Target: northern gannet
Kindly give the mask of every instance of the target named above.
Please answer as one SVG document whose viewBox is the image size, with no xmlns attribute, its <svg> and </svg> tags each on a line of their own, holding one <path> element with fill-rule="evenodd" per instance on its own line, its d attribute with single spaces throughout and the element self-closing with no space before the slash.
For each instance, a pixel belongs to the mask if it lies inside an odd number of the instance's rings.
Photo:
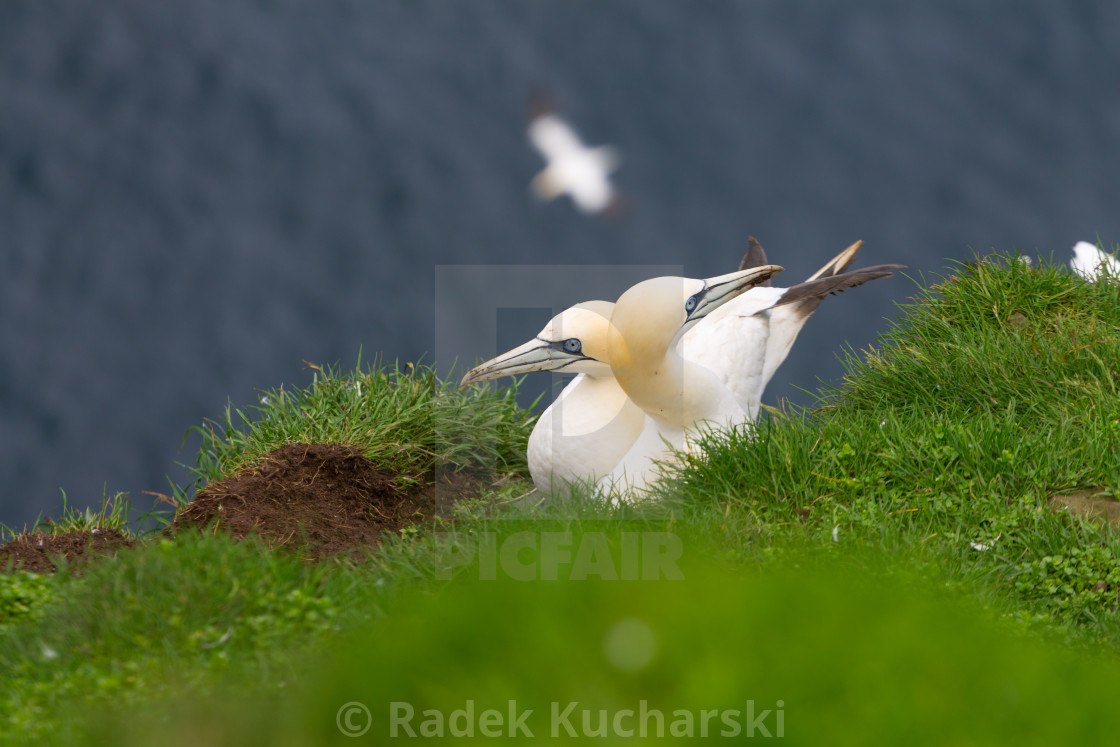
<svg viewBox="0 0 1120 747">
<path fill-rule="evenodd" d="M 665 331 L 672 329 L 672 299 L 677 289 L 660 280 L 638 284 L 620 297 L 612 312 L 608 353 L 614 375 L 625 392 L 648 416 L 638 440 L 607 480 L 641 488 L 648 482 L 657 462 L 670 460 L 673 450 L 691 450 L 693 434 L 703 427 L 723 428 L 754 422 L 763 390 L 787 355 L 803 324 L 825 296 L 890 274 L 902 265 L 882 265 L 846 272 L 863 242 L 855 242 L 807 280 L 790 288 L 756 287 L 713 310 L 709 317 L 688 334 L 668 336 Z M 753 236 L 741 266 L 765 261 L 765 253 Z"/>
<path fill-rule="evenodd" d="M 1120 278 L 1120 262 L 1114 257 L 1104 252 L 1089 242 L 1080 241 L 1072 249 L 1074 256 L 1070 263 L 1071 269 L 1078 275 L 1087 280 L 1094 281 L 1106 274 L 1114 278 Z"/>
<path fill-rule="evenodd" d="M 612 374 L 607 349 L 613 303 L 594 301 L 575 305 L 553 318 L 534 339 L 474 368 L 463 377 L 460 386 L 533 371 L 549 370 L 580 373 L 540 417 L 529 439 L 527 455 L 531 475 L 537 488 L 547 495 L 570 484 L 598 484 L 613 472 L 628 454 L 645 428 L 647 416 L 627 397 Z M 767 265 L 739 271 L 705 281 L 674 278 L 680 287 L 687 282 L 694 291 L 689 312 L 677 323 L 678 331 L 685 331 L 721 304 L 780 271 L 780 267 Z"/>
<path fill-rule="evenodd" d="M 621 205 L 621 201 L 608 176 L 620 166 L 621 156 L 612 146 L 586 147 L 572 128 L 556 114 L 550 103 L 545 98 L 537 98 L 533 102 L 527 137 L 548 164 L 531 182 L 532 191 L 542 200 L 551 200 L 567 193 L 579 209 L 587 213 L 616 213 Z"/>
<path fill-rule="evenodd" d="M 680 351 L 685 358 L 711 369 L 733 394 L 752 420 L 757 414 L 765 388 L 787 356 L 802 328 L 825 297 L 876 279 L 887 277 L 904 265 L 883 264 L 847 271 L 864 242 L 857 240 L 804 281 L 789 288 L 774 287 L 768 282 L 754 288 L 712 313 L 707 320 L 684 336 Z M 748 239 L 748 250 L 740 264 L 740 269 L 767 263 L 765 251 L 754 237 Z"/>
<path fill-rule="evenodd" d="M 637 439 L 646 416 L 625 394 L 615 380 L 607 359 L 607 330 L 614 303 L 603 301 L 579 303 L 555 316 L 534 339 L 474 368 L 462 378 L 461 387 L 492 379 L 535 371 L 551 370 L 578 374 L 539 418 L 528 440 L 527 459 L 533 482 L 541 492 L 552 495 L 569 484 L 594 483 L 611 472 Z"/>
</svg>

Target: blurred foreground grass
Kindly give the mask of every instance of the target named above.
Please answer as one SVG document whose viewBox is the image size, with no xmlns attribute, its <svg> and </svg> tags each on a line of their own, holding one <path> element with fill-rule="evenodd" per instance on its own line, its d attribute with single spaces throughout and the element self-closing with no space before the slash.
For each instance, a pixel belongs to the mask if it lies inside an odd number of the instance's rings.
<svg viewBox="0 0 1120 747">
<path fill-rule="evenodd" d="M 639 735 L 681 743 L 695 737 L 783 737 L 793 744 L 1101 744 L 1114 733 L 1114 705 L 1120 694 L 1120 666 L 1114 661 L 1096 661 L 993 626 L 973 604 L 881 574 L 860 574 L 811 563 L 745 575 L 696 564 L 681 581 L 491 582 L 464 579 L 438 594 L 411 598 L 380 624 L 359 626 L 318 655 L 301 681 L 251 697 L 240 687 L 224 687 L 220 696 L 173 702 L 128 719 L 104 712 L 96 735 L 128 725 L 127 743 L 234 744 L 379 744 L 417 734 L 479 743 L 514 736 L 528 744 L 604 735 L 611 744 Z M 360 740 L 349 736 L 369 726 Z"/>
</svg>

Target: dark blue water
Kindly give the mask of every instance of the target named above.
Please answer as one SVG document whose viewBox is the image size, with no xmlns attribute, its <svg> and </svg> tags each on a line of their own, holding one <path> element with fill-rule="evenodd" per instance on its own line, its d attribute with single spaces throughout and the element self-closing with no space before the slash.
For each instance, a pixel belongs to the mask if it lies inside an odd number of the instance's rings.
<svg viewBox="0 0 1120 747">
<path fill-rule="evenodd" d="M 310 383 L 302 361 L 354 363 L 359 353 L 405 359 L 479 346 L 472 318 L 457 307 L 477 266 L 565 266 L 504 276 L 536 288 L 495 288 L 488 355 L 547 318 L 550 305 L 576 302 L 621 283 L 626 269 L 598 272 L 586 265 L 675 266 L 696 277 L 732 270 L 753 233 L 796 282 L 856 238 L 866 240 L 860 263 L 903 262 L 927 274 L 978 251 L 1018 249 L 1067 257 L 1075 240 L 1120 239 L 1120 46 L 1120 5 L 1109 2 L 892 2 L 513 0 L 509 2 L 146 0 L 4 0 L 0 12 L 0 520 L 14 526 L 60 509 L 62 488 L 77 507 L 94 503 L 103 491 L 165 491 L 198 446 L 184 431 L 227 405 L 252 403 L 257 388 Z M 529 89 L 544 84 L 590 143 L 615 143 L 626 159 L 617 177 L 633 208 L 624 221 L 589 220 L 566 202 L 538 204 L 526 188 L 541 163 L 525 142 L 523 117 Z M 837 350 L 868 345 L 915 286 L 897 277 L 830 298 L 811 321 L 767 396 L 809 400 L 797 391 L 840 376 Z"/>
</svg>

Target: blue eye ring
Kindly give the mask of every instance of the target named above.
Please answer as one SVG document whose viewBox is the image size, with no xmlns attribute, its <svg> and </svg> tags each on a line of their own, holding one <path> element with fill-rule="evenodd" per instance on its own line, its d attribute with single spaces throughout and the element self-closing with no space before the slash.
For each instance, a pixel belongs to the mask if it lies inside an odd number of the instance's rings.
<svg viewBox="0 0 1120 747">
<path fill-rule="evenodd" d="M 570 353 L 580 353 L 582 349 L 582 342 L 577 338 L 569 338 L 562 343 L 565 350 Z"/>
<path fill-rule="evenodd" d="M 699 295 L 693 295 L 687 299 L 685 305 L 685 309 L 686 313 L 692 313 L 697 307 L 699 303 Z"/>
</svg>

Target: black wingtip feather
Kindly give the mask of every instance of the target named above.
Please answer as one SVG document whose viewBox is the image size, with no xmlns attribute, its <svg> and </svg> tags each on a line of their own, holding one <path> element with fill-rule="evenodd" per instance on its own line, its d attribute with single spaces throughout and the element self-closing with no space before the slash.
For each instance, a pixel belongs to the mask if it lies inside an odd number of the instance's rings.
<svg viewBox="0 0 1120 747">
<path fill-rule="evenodd" d="M 836 294 L 876 279 L 892 276 L 895 270 L 904 269 L 906 265 L 894 264 L 880 264 L 800 283 L 789 288 L 775 307 L 799 302 L 806 303 L 815 300 L 811 307 L 815 309 L 816 305 L 828 295 Z"/>
<path fill-rule="evenodd" d="M 764 265 L 769 264 L 765 251 L 758 240 L 751 235 L 748 239 L 748 248 L 746 253 L 740 262 L 738 270 L 741 271 Z M 773 283 L 768 279 L 758 285 L 762 287 L 770 287 Z"/>
</svg>

